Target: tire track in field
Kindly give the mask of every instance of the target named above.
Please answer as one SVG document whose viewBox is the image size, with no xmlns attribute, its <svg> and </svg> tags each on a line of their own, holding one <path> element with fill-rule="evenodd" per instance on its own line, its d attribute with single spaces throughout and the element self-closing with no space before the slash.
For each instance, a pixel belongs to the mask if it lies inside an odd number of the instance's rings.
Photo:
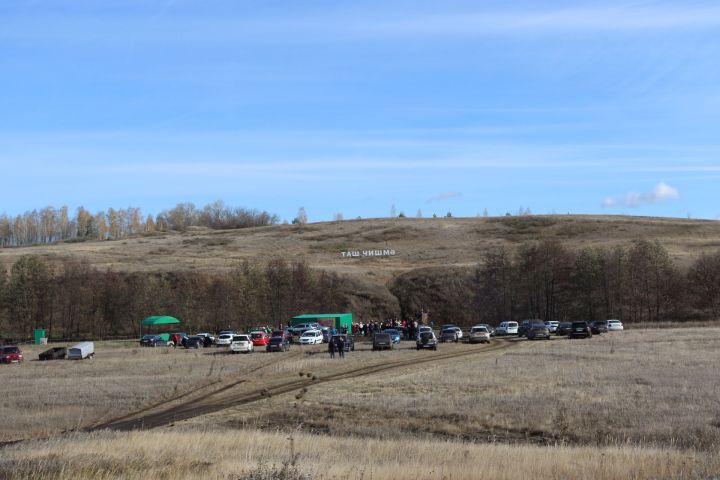
<svg viewBox="0 0 720 480">
<path fill-rule="evenodd" d="M 216 380 L 208 384 L 197 387 L 171 398 L 166 399 L 144 407 L 140 409 L 112 419 L 108 421 L 98 423 L 90 426 L 86 426 L 83 430 L 87 431 L 91 431 L 99 429 L 104 425 L 123 421 L 141 414 L 176 402 L 179 400 L 195 394 L 212 386 L 223 382 L 220 380 Z M 245 377 L 277 363 L 290 357 L 295 357 L 300 356 L 300 352 L 291 352 L 283 356 L 280 356 L 272 361 L 247 370 L 242 374 L 242 378 L 221 387 L 206 394 L 204 398 L 209 396 L 216 395 L 233 388 L 247 381 Z"/>
<path fill-rule="evenodd" d="M 147 408 L 111 421 L 96 425 L 86 430 L 91 431 L 106 429 L 124 431 L 155 428 L 234 407 L 250 404 L 269 397 L 297 391 L 313 385 L 356 378 L 407 366 L 412 366 L 461 357 L 486 354 L 511 348 L 518 342 L 504 341 L 495 343 L 485 348 L 452 352 L 433 354 L 418 358 L 405 359 L 355 368 L 324 376 L 312 378 L 302 378 L 233 395 L 222 395 L 241 382 L 212 392 L 199 399 L 186 401 L 177 405 L 172 405 L 161 411 L 149 413 Z M 162 404 L 169 404 L 175 400 L 168 400 Z"/>
</svg>

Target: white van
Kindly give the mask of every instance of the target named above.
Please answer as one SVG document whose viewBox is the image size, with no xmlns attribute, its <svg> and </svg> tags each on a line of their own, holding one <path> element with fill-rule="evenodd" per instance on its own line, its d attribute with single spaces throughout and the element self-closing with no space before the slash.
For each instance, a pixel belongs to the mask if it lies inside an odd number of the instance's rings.
<svg viewBox="0 0 720 480">
<path fill-rule="evenodd" d="M 510 335 L 517 335 L 518 329 L 518 323 L 514 321 L 503 321 L 496 327 L 495 332 L 495 336 Z"/>
<path fill-rule="evenodd" d="M 82 342 L 73 346 L 67 350 L 67 358 L 72 360 L 76 360 L 81 359 L 90 358 L 94 356 L 94 342 Z"/>
</svg>

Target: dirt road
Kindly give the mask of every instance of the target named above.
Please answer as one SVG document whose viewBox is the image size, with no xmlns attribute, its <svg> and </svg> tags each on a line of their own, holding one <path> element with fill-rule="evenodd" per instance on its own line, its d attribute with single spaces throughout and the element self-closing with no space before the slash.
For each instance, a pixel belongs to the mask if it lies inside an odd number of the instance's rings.
<svg viewBox="0 0 720 480">
<path fill-rule="evenodd" d="M 310 374 L 295 379 L 273 384 L 269 381 L 267 385 L 243 392 L 236 392 L 237 388 L 244 383 L 245 379 L 240 379 L 228 385 L 197 398 L 187 400 L 183 398 L 177 397 L 110 421 L 94 425 L 85 430 L 90 431 L 108 429 L 125 431 L 130 430 L 155 428 L 230 408 L 250 404 L 277 395 L 298 391 L 319 384 L 350 379 L 379 373 L 384 371 L 461 357 L 483 355 L 515 347 L 519 343 L 511 340 L 501 340 L 487 346 L 477 346 L 468 350 L 444 352 L 422 352 L 426 355 L 367 365 L 357 368 L 351 368 L 323 376 Z"/>
</svg>

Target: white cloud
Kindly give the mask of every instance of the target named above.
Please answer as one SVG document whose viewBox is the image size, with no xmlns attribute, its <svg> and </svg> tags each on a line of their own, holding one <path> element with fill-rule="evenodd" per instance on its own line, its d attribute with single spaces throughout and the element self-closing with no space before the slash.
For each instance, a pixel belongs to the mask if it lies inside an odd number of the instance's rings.
<svg viewBox="0 0 720 480">
<path fill-rule="evenodd" d="M 652 204 L 669 200 L 677 200 L 680 196 L 679 190 L 663 182 L 659 182 L 651 192 L 629 192 L 625 195 L 614 197 L 606 197 L 603 202 L 603 208 L 623 207 L 636 208 L 645 204 Z"/>
<path fill-rule="evenodd" d="M 429 203 L 439 202 L 455 198 L 460 198 L 464 195 L 460 192 L 446 192 L 430 197 L 428 200 Z"/>
</svg>

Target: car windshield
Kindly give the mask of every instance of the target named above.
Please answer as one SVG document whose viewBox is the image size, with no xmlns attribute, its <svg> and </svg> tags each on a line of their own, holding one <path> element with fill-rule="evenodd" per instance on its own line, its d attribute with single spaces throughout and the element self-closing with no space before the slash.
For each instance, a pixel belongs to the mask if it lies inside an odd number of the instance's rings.
<svg viewBox="0 0 720 480">
<path fill-rule="evenodd" d="M 273 337 L 270 339 L 270 343 L 273 344 L 278 344 L 283 342 L 283 338 L 281 337 Z"/>
<path fill-rule="evenodd" d="M 263 337 L 263 334 L 259 332 L 252 332 L 251 335 L 253 339 L 257 339 Z"/>
<path fill-rule="evenodd" d="M 424 339 L 428 338 L 432 338 L 432 332 L 422 332 L 420 335 L 421 338 Z"/>
<path fill-rule="evenodd" d="M 517 327 L 518 325 L 518 323 L 516 322 L 510 322 L 506 325 L 509 327 Z"/>
<path fill-rule="evenodd" d="M 203 339 L 203 337 L 199 336 L 193 336 L 188 338 L 190 339 L 188 340 L 195 341 L 202 341 Z"/>
<path fill-rule="evenodd" d="M 573 322 L 572 325 L 573 328 L 576 328 L 587 327 L 587 323 L 585 322 Z"/>
<path fill-rule="evenodd" d="M 249 341 L 249 338 L 247 336 L 243 335 L 241 336 L 235 336 L 233 337 L 233 341 L 236 342 L 245 341 L 245 342 Z"/>
<path fill-rule="evenodd" d="M 144 339 L 152 339 L 156 337 L 153 335 L 145 335 L 141 338 Z"/>
<path fill-rule="evenodd" d="M 396 330 L 392 329 L 387 329 L 383 331 L 383 332 L 391 335 L 395 335 L 400 333 Z"/>
<path fill-rule="evenodd" d="M 485 327 L 473 327 L 471 331 L 471 333 L 475 333 L 482 332 L 487 333 L 487 328 Z"/>
<path fill-rule="evenodd" d="M 2 350 L 2 352 L 6 354 L 19 353 L 20 351 L 18 347 L 4 347 Z"/>
</svg>

